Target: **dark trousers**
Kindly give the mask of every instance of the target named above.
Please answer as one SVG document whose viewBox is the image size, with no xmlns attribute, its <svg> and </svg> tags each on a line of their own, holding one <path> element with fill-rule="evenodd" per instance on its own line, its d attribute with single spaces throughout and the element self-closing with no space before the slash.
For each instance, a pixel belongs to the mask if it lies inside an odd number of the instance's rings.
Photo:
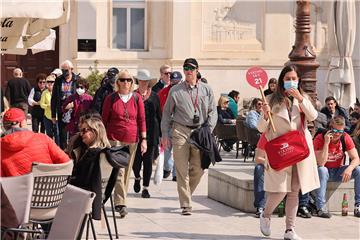
<svg viewBox="0 0 360 240">
<path fill-rule="evenodd" d="M 301 207 L 303 206 L 308 207 L 309 203 L 309 194 L 311 193 L 302 194 L 300 191 L 299 196 L 299 206 Z"/>
<path fill-rule="evenodd" d="M 66 129 L 65 129 L 67 124 L 62 121 L 62 115 L 60 114 L 58 114 L 58 119 L 57 123 L 58 127 L 59 141 L 59 147 L 64 151 L 67 146 L 68 135 Z"/>
<path fill-rule="evenodd" d="M 157 146 L 148 146 L 147 151 L 142 157 L 141 154 L 141 146 L 139 142 L 139 145 L 137 149 L 133 165 L 133 170 L 135 177 L 136 178 L 140 178 L 140 172 L 142 163 L 143 165 L 143 186 L 148 187 L 150 182 L 152 171 L 152 162 L 154 154 L 155 148 L 157 148 Z"/>
<path fill-rule="evenodd" d="M 46 133 L 52 140 L 53 138 L 55 142 L 59 147 L 59 137 L 58 133 L 57 124 L 53 124 L 52 120 L 50 120 L 45 117 L 44 118 L 44 123 L 46 131 Z"/>
<path fill-rule="evenodd" d="M 36 133 L 40 132 L 39 131 L 39 127 L 41 133 L 45 133 L 45 126 L 43 121 L 44 117 L 45 116 L 32 116 L 32 131 Z"/>
</svg>

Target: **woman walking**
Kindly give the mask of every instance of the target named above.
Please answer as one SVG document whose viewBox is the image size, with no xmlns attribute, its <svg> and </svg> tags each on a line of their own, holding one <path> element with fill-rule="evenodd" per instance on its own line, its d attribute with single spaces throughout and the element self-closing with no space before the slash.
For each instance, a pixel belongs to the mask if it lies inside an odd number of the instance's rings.
<svg viewBox="0 0 360 240">
<path fill-rule="evenodd" d="M 39 132 L 39 127 L 41 133 L 45 133 L 45 127 L 43 119 L 44 119 L 44 111 L 45 110 L 40 107 L 40 101 L 42 93 L 46 88 L 46 75 L 42 73 L 41 73 L 36 76 L 36 78 L 37 86 L 31 89 L 28 99 L 28 103 L 32 108 L 31 112 L 32 122 L 32 131 L 36 133 Z"/>
<path fill-rule="evenodd" d="M 135 176 L 135 180 L 133 188 L 136 193 L 140 192 L 141 188 L 140 183 L 141 180 L 140 171 L 143 164 L 143 189 L 141 194 L 142 198 L 150 198 L 150 193 L 149 195 L 148 189 L 152 172 L 152 161 L 154 158 L 154 153 L 159 144 L 160 132 L 161 114 L 160 105 L 160 101 L 158 96 L 155 92 L 151 91 L 150 82 L 152 79 L 148 70 L 140 69 L 137 74 L 136 79 L 138 80 L 139 88 L 135 91 L 140 94 L 144 103 L 145 111 L 146 124 L 147 134 L 147 150 L 142 156 L 140 147 L 137 149 L 133 166 L 133 171 Z"/>
<path fill-rule="evenodd" d="M 128 189 L 128 184 L 138 143 L 140 143 L 140 150 L 142 155 L 146 153 L 147 149 L 147 141 L 145 115 L 144 108 L 144 104 L 139 94 L 133 92 L 134 81 L 132 75 L 126 70 L 122 70 L 118 75 L 115 86 L 116 87 L 116 91 L 106 97 L 103 105 L 102 116 L 103 121 L 106 128 L 108 138 L 112 146 L 120 146 L 129 145 L 130 157 L 128 167 L 120 169 L 117 181 L 115 185 L 114 198 L 115 210 L 119 212 L 122 219 L 127 215 L 126 200 Z"/>
<path fill-rule="evenodd" d="M 296 215 L 298 207 L 298 199 L 299 189 L 304 194 L 320 187 L 312 139 L 311 135 L 307 128 L 307 121 L 312 121 L 316 119 L 317 113 L 307 96 L 301 89 L 301 81 L 296 67 L 292 65 L 283 68 L 280 74 L 278 84 L 274 93 L 268 97 L 269 106 L 266 102 L 263 106 L 263 114 L 259 120 L 258 125 L 259 132 L 264 132 L 265 136 L 268 141 L 294 130 L 298 130 L 304 134 L 310 153 L 308 157 L 301 161 L 293 165 L 277 171 L 271 168 L 268 162 L 266 162 L 264 177 L 265 177 L 265 190 L 267 193 L 267 199 L 264 212 L 260 216 L 260 228 L 262 233 L 266 236 L 270 236 L 271 232 L 270 225 L 271 214 L 286 195 L 287 197 L 285 209 L 286 213 L 286 230 L 284 235 L 284 239 L 302 239 L 294 232 Z M 271 112 L 276 131 L 271 128 L 269 122 L 269 112 Z"/>
</svg>

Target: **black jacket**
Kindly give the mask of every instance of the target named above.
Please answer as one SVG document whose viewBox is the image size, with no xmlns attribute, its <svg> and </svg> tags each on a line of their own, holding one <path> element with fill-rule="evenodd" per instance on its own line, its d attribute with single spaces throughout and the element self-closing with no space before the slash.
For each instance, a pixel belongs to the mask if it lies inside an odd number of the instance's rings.
<svg viewBox="0 0 360 240">
<path fill-rule="evenodd" d="M 104 150 L 97 148 L 93 148 L 85 149 L 83 144 L 80 144 L 81 150 L 80 158 L 78 160 L 72 152 L 72 158 L 76 160 L 74 160 L 74 166 L 72 176 L 70 182 L 73 185 L 86 190 L 96 193 L 96 196 L 93 202 L 92 207 L 92 215 L 93 219 L 100 220 L 101 218 L 101 213 L 102 201 L 106 202 L 106 200 L 110 197 L 116 181 L 119 169 L 113 168 L 112 172 L 107 184 L 105 192 L 105 197 L 103 201 L 102 188 L 102 183 L 99 158 L 100 160 L 100 153 Z"/>
<path fill-rule="evenodd" d="M 30 93 L 31 89 L 31 86 L 29 82 L 26 78 L 13 78 L 8 81 L 6 90 L 5 94 L 11 106 L 12 105 L 19 103 L 27 103 L 28 101 L 28 97 Z"/>
<path fill-rule="evenodd" d="M 231 120 L 235 119 L 235 118 L 230 108 L 225 109 L 227 110 L 222 110 L 220 106 L 217 106 L 218 118 L 218 122 L 222 124 L 230 123 L 231 121 Z"/>
<path fill-rule="evenodd" d="M 42 118 L 43 118 L 44 114 L 44 109 L 39 106 L 41 105 L 34 105 L 36 106 L 32 106 L 31 114 L 33 117 Z M 43 91 L 37 86 L 35 87 L 34 88 L 34 93 L 33 100 L 37 102 L 39 102 L 41 98 L 42 93 Z"/>
<path fill-rule="evenodd" d="M 147 137 L 147 144 L 150 146 L 157 146 L 159 143 L 159 139 L 161 135 L 160 130 L 161 116 L 160 101 L 158 95 L 154 92 L 152 90 L 150 97 L 144 102 L 145 114 L 146 121 Z"/>
<path fill-rule="evenodd" d="M 193 131 L 190 136 L 190 143 L 194 145 L 200 150 L 201 154 L 201 165 L 202 169 L 206 169 L 209 168 L 211 162 L 214 166 L 216 162 L 221 162 L 222 160 L 216 145 L 215 139 L 211 132 L 210 127 L 209 129 L 208 123 L 205 122 L 201 127 Z"/>
<path fill-rule="evenodd" d="M 64 96 L 64 93 L 61 88 L 62 87 L 62 83 L 65 82 L 65 78 L 61 74 L 60 76 L 56 78 L 53 88 L 51 100 L 51 110 L 52 118 L 55 118 L 57 114 L 59 122 L 62 118 L 62 106 L 65 100 L 68 96 Z M 71 91 L 71 95 L 75 94 L 76 88 L 76 80 L 78 79 L 78 75 L 72 73 Z"/>
<path fill-rule="evenodd" d="M 152 88 L 152 92 L 153 90 L 156 94 L 157 93 L 162 89 L 163 89 L 165 85 L 164 84 L 160 79 Z"/>
<path fill-rule="evenodd" d="M 351 124 L 349 120 L 349 117 L 346 110 L 343 108 L 339 106 L 336 106 L 335 112 L 335 116 L 339 115 L 344 117 L 345 119 L 346 130 L 347 128 L 348 130 L 351 126 Z M 323 107 L 320 112 L 325 114 L 327 118 L 328 124 L 330 120 L 331 120 L 332 116 L 330 112 L 327 107 Z"/>
<path fill-rule="evenodd" d="M 114 90 L 110 83 L 106 83 L 106 84 L 102 86 L 97 90 L 93 99 L 92 105 L 92 109 L 93 109 L 101 114 L 102 112 L 102 108 L 105 97 L 109 95 L 114 92 Z"/>
</svg>

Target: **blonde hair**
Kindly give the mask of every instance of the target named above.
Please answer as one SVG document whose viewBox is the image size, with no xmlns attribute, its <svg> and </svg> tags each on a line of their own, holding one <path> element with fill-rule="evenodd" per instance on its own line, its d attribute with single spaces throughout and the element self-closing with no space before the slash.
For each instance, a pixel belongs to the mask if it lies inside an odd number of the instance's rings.
<svg viewBox="0 0 360 240">
<path fill-rule="evenodd" d="M 222 107 L 222 106 L 224 103 L 229 101 L 228 97 L 226 96 L 220 96 L 219 100 L 218 101 L 218 106 L 221 107 Z"/>
<path fill-rule="evenodd" d="M 330 121 L 330 125 L 345 126 L 345 118 L 343 116 L 337 115 L 338 116 L 334 116 Z"/>
<path fill-rule="evenodd" d="M 160 74 L 163 73 L 164 70 L 167 69 L 171 69 L 171 67 L 169 65 L 165 64 L 161 66 L 160 69 Z"/>
<path fill-rule="evenodd" d="M 122 70 L 118 73 L 116 77 L 115 92 L 119 91 L 119 88 L 117 82 L 120 80 L 118 79 L 125 78 L 131 78 L 132 80 L 131 86 L 129 92 L 130 94 L 134 89 L 134 85 L 135 81 L 133 76 L 125 69 L 123 70 Z"/>
<path fill-rule="evenodd" d="M 101 119 L 100 115 L 92 115 L 88 114 L 90 115 L 85 115 L 80 118 L 80 124 L 87 124 L 89 128 L 93 130 L 95 135 L 95 139 L 91 146 L 88 147 L 97 148 L 103 148 L 110 147 L 110 144 L 108 139 L 107 136 L 105 127 Z"/>
</svg>

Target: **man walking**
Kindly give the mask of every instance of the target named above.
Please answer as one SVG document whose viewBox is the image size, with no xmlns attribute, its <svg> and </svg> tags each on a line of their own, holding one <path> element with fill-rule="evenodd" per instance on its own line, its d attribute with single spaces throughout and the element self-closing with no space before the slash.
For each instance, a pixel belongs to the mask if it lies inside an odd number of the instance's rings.
<svg viewBox="0 0 360 240">
<path fill-rule="evenodd" d="M 191 197 L 201 179 L 203 172 L 201 166 L 200 151 L 194 146 L 189 143 L 189 138 L 193 130 L 199 128 L 204 122 L 208 122 L 212 132 L 217 122 L 217 114 L 215 101 L 213 92 L 209 85 L 197 80 L 197 73 L 199 69 L 198 62 L 193 58 L 189 58 L 184 61 L 183 68 L 185 76 L 185 81 L 171 88 L 170 92 L 165 105 L 161 124 L 162 136 L 162 143 L 165 149 L 170 146 L 170 142 L 168 133 L 168 129 L 172 126 L 172 143 L 174 155 L 174 159 L 177 173 L 177 186 L 181 209 L 182 207 L 182 215 L 191 215 L 192 207 Z"/>
<path fill-rule="evenodd" d="M 152 91 L 156 93 L 157 93 L 162 89 L 170 85 L 170 75 L 172 71 L 170 66 L 165 64 L 160 67 L 160 78 L 158 82 L 152 87 Z"/>
<path fill-rule="evenodd" d="M 16 67 L 13 71 L 13 76 L 14 78 L 8 81 L 5 95 L 10 103 L 11 107 L 14 107 L 22 109 L 25 113 L 25 116 L 27 116 L 28 110 L 28 105 L 27 101 L 31 90 L 31 86 L 29 82 L 26 78 L 23 77 L 23 73 L 21 69 Z"/>
</svg>

